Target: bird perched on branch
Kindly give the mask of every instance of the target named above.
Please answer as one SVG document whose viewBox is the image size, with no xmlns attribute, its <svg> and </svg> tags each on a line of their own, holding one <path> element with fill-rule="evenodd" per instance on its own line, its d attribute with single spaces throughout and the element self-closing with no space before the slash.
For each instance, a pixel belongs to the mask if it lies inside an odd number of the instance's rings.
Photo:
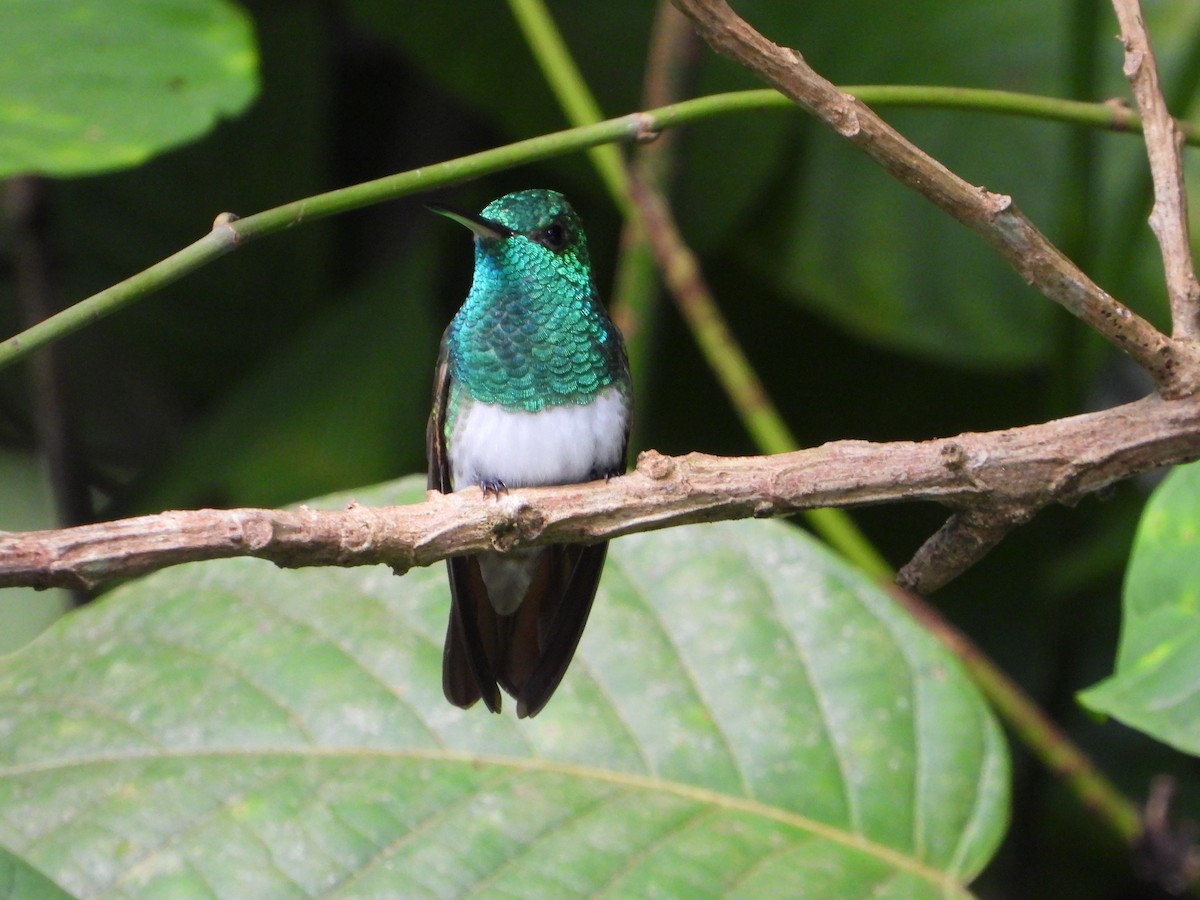
<svg viewBox="0 0 1200 900">
<path fill-rule="evenodd" d="M 631 382 L 623 340 L 600 300 L 593 281 L 585 236 L 578 216 L 561 194 L 547 190 L 527 190 L 500 197 L 475 216 L 436 206 L 431 209 L 466 226 L 475 234 L 475 268 L 471 292 L 445 332 L 438 362 L 427 438 L 430 487 L 444 492 L 477 486 L 487 495 L 514 488 L 584 482 L 624 473 L 632 406 Z M 444 652 L 443 687 L 449 702 L 466 709 L 481 698 L 493 713 L 501 710 L 500 686 L 516 699 L 518 717 L 536 716 L 557 688 L 574 654 L 595 595 L 607 551 L 607 542 L 590 545 L 560 545 L 453 557 L 447 560 L 452 602 Z"/>
</svg>

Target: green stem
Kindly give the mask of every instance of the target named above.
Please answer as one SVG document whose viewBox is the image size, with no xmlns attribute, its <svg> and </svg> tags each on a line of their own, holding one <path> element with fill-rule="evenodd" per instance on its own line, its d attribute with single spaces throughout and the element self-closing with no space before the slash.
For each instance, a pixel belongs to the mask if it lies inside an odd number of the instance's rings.
<svg viewBox="0 0 1200 900">
<path fill-rule="evenodd" d="M 470 180 L 498 171 L 615 142 L 646 140 L 655 132 L 730 113 L 767 109 L 796 109 L 792 103 L 773 90 L 761 89 L 705 96 L 655 109 L 536 137 L 423 168 L 388 176 L 279 206 L 231 223 L 226 234 L 212 233 L 140 273 L 82 301 L 0 344 L 0 368 L 13 364 L 35 350 L 152 293 L 249 240 L 309 221 L 373 204 Z M 951 108 L 1030 116 L 1131 132 L 1140 130 L 1140 118 L 1105 104 L 1092 104 L 997 91 L 915 86 L 865 86 L 846 88 L 870 104 Z M 1200 144 L 1200 126 L 1187 122 L 1180 123 L 1189 144 Z"/>
<path fill-rule="evenodd" d="M 653 114 L 637 114 L 545 135 L 426 167 L 311 196 L 241 218 L 222 214 L 209 234 L 158 263 L 50 317 L 0 344 L 0 369 L 17 362 L 38 349 L 120 309 L 132 301 L 145 297 L 255 238 L 273 234 L 301 224 L 388 200 L 459 183 L 523 164 L 575 152 L 608 143 L 644 139 L 647 127 L 654 131 L 692 120 L 697 110 L 660 109 L 661 121 Z"/>
<path fill-rule="evenodd" d="M 542 0 L 509 0 L 509 7 L 530 47 L 547 83 L 555 94 L 570 124 L 577 127 L 599 122 L 604 117 L 601 109 L 588 87 L 554 21 Z M 622 155 L 614 145 L 603 145 L 588 150 L 589 156 L 612 197 L 627 220 L 636 216 L 629 199 L 629 186 Z"/>
</svg>

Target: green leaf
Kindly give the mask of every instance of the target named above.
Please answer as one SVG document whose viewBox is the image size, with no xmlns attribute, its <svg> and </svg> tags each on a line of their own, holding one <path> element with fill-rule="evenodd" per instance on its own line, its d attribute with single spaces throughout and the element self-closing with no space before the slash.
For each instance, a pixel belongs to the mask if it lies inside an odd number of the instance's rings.
<svg viewBox="0 0 1200 900">
<path fill-rule="evenodd" d="M 1195 676 L 1200 667 L 1200 462 L 1175 468 L 1152 494 L 1139 525 L 1124 584 L 1122 628 L 1115 675 L 1079 695 L 1082 702 L 1093 710 L 1104 713 L 1190 754 L 1200 753 L 1200 687 Z"/>
<path fill-rule="evenodd" d="M 748 228 L 738 252 L 754 271 L 787 296 L 858 336 L 883 346 L 957 365 L 986 368 L 1027 366 L 1043 359 L 1052 347 L 1053 306 L 1038 295 L 974 234 L 909 188 L 900 185 L 860 151 L 812 123 L 797 135 L 795 154 L 784 161 L 774 212 Z M 804 16 L 789 16 L 776 4 L 762 4 L 776 16 L 767 35 L 774 41 L 799 48 L 822 74 L 841 84 L 906 83 L 968 85 L 1055 94 L 1061 91 L 1062 10 L 1035 0 L 1014 0 L 1000 9 L 984 0 L 970 0 L 949 6 L 937 0 L 884 5 L 863 0 L 842 3 L 806 5 Z M 1047 183 L 1046 172 L 1060 160 L 1061 126 L 934 110 L 901 111 L 882 107 L 877 111 L 906 137 L 970 181 L 1014 196 L 1024 211 L 1043 223 L 1054 210 L 1057 185 Z M 847 21 L 871 23 L 865 32 L 844 28 Z"/>
<path fill-rule="evenodd" d="M 129 0 L 116 4 L 101 0 L 0 0 L 0 163 L 0 177 L 16 174 L 80 175 L 133 166 L 158 153 L 205 133 L 220 119 L 243 111 L 257 91 L 257 56 L 250 22 L 239 8 L 226 0 Z"/>
<path fill-rule="evenodd" d="M 0 846 L 0 897 L 21 900 L 50 900 L 54 898 L 70 898 L 69 894 L 40 872 Z"/>
<path fill-rule="evenodd" d="M 961 668 L 878 589 L 792 527 L 751 520 L 638 535 L 615 542 L 600 596 L 575 663 L 551 705 L 532 722 L 452 708 L 441 697 L 440 670 L 448 594 L 442 566 L 396 578 L 386 569 L 282 571 L 252 559 L 190 565 L 129 584 L 64 621 L 20 654 L 0 662 L 0 842 L 74 892 L 112 896 L 408 896 L 511 895 L 917 897 L 966 896 L 965 884 L 987 863 L 1004 830 L 1009 766 L 1000 730 Z M 408 480 L 355 495 L 372 504 L 411 502 L 424 496 L 421 479 Z"/>
<path fill-rule="evenodd" d="M 43 461 L 35 454 L 13 450 L 0 450 L 0 497 L 5 498 L 0 511 L 0 529 L 7 531 L 29 531 L 55 527 L 58 523 L 52 491 Z M 19 648 L 43 630 L 73 606 L 69 592 L 59 589 L 39 591 L 33 588 L 9 588 L 0 593 L 0 655 Z"/>
</svg>

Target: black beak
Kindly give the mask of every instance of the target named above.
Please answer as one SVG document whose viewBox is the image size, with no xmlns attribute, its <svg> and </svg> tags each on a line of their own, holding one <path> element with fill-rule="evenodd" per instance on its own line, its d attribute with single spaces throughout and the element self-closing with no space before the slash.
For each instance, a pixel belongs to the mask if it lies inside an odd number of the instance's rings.
<svg viewBox="0 0 1200 900">
<path fill-rule="evenodd" d="M 514 234 L 513 230 L 501 224 L 477 215 L 462 212 L 437 204 L 426 204 L 427 208 L 433 212 L 451 219 L 463 225 L 469 229 L 478 237 L 488 239 L 501 239 L 506 238 Z"/>
</svg>

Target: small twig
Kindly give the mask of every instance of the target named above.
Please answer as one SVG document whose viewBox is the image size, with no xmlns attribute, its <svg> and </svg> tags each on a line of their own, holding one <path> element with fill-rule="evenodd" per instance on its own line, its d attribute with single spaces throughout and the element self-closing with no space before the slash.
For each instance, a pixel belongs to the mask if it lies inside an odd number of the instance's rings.
<svg viewBox="0 0 1200 900">
<path fill-rule="evenodd" d="M 1028 520 L 1036 510 L 1004 511 L 971 509 L 954 514 L 940 529 L 925 542 L 913 557 L 897 574 L 895 579 L 898 586 L 919 595 L 927 595 L 938 590 L 967 570 L 997 546 L 1012 529 Z"/>
<path fill-rule="evenodd" d="M 1172 316 L 1174 338 L 1194 340 L 1200 337 L 1200 284 L 1197 280 L 1191 253 L 1186 191 L 1181 154 L 1183 135 L 1168 111 L 1159 80 L 1157 66 L 1138 0 L 1112 0 L 1120 24 L 1125 52 L 1124 73 L 1129 80 L 1142 118 L 1155 198 L 1149 221 L 1161 249 Z"/>
<path fill-rule="evenodd" d="M 1173 777 L 1160 774 L 1151 781 L 1147 800 L 1142 813 L 1142 828 L 1135 845 L 1135 867 L 1144 879 L 1158 885 L 1173 895 L 1179 895 L 1195 885 L 1200 875 L 1200 849 L 1197 845 L 1198 833 L 1196 823 L 1188 819 L 1174 820 L 1171 808 L 1177 792 L 1177 785 Z"/>
<path fill-rule="evenodd" d="M 48 347 L 32 359 L 30 367 L 32 418 L 38 446 L 50 477 L 57 511 L 57 523 L 63 525 L 80 524 L 94 519 L 89 486 L 83 472 L 77 449 L 76 425 L 69 414 L 69 389 L 61 348 Z M 15 290 L 24 323 L 29 327 L 51 316 L 58 308 L 56 268 L 51 247 L 47 191 L 43 179 L 35 176 L 22 176 L 9 180 L 5 194 L 7 227 L 11 234 L 12 256 Z"/>
<path fill-rule="evenodd" d="M 691 19 L 713 50 L 748 68 L 870 156 L 888 172 L 972 229 L 993 247 L 1029 282 L 1127 353 L 1151 374 L 1164 396 L 1184 396 L 1200 389 L 1200 368 L 1191 354 L 1100 288 L 1045 237 L 1016 206 L 1012 198 L 971 185 L 907 140 L 856 97 L 844 92 L 814 71 L 797 51 L 774 44 L 738 16 L 724 0 L 672 0 Z"/>
</svg>

